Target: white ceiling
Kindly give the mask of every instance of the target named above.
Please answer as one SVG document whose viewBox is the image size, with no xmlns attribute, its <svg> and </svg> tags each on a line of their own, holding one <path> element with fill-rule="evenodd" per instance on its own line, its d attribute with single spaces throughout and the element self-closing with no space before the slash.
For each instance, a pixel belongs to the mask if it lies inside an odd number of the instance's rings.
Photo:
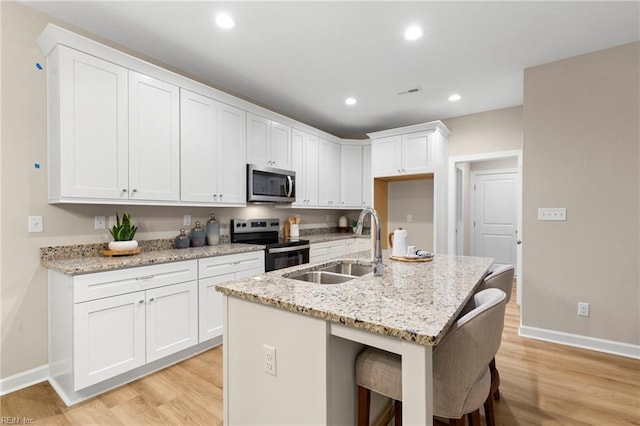
<svg viewBox="0 0 640 426">
<path fill-rule="evenodd" d="M 630 42 L 640 40 L 640 2 L 306 2 L 110 1 L 32 2 L 28 5 L 199 77 L 217 87 L 340 137 L 359 138 L 369 132 L 522 104 L 523 72 L 525 68 Z M 232 14 L 238 24 L 234 30 L 222 30 L 213 23 L 215 15 L 222 10 Z M 425 35 L 415 42 L 407 42 L 402 35 L 408 24 L 419 24 Z M 419 85 L 423 90 L 417 94 L 397 95 L 401 91 Z M 453 103 L 446 98 L 455 91 L 463 96 L 459 102 Z M 356 106 L 345 106 L 344 99 L 351 96 L 358 99 Z"/>
</svg>

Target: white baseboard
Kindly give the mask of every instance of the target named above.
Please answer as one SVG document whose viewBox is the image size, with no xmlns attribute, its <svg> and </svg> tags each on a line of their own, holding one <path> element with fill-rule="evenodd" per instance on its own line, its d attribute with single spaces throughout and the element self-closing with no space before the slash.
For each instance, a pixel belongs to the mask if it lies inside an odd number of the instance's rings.
<svg viewBox="0 0 640 426">
<path fill-rule="evenodd" d="M 549 342 L 591 350 L 636 359 L 640 359 L 640 346 L 619 342 L 596 338 L 573 334 L 534 327 L 522 326 L 519 329 L 519 335 L 523 337 L 527 337 Z"/>
<path fill-rule="evenodd" d="M 49 365 L 44 365 L 0 380 L 0 396 L 10 393 L 41 382 L 49 380 Z"/>
</svg>

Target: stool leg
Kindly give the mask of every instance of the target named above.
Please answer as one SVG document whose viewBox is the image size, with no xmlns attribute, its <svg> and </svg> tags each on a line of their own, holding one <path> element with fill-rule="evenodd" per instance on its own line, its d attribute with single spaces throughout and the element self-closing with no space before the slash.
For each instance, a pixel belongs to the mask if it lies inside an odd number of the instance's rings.
<svg viewBox="0 0 640 426">
<path fill-rule="evenodd" d="M 489 365 L 491 376 L 491 392 L 493 399 L 498 400 L 500 399 L 500 394 L 499 390 L 500 380 L 499 373 L 496 366 L 495 359 L 494 357 Z"/>
<path fill-rule="evenodd" d="M 470 426 L 481 426 L 480 415 L 479 409 L 467 414 L 468 422 Z M 464 419 L 464 415 L 463 418 L 461 419 Z"/>
<path fill-rule="evenodd" d="M 395 401 L 394 426 L 402 426 L 402 402 L 400 401 Z"/>
<path fill-rule="evenodd" d="M 358 426 L 369 426 L 370 399 L 370 390 L 361 386 L 358 386 Z"/>
<path fill-rule="evenodd" d="M 490 392 L 486 399 L 484 404 L 485 420 L 486 420 L 487 426 L 495 426 L 495 419 L 493 405 L 493 397 L 491 393 Z"/>
</svg>

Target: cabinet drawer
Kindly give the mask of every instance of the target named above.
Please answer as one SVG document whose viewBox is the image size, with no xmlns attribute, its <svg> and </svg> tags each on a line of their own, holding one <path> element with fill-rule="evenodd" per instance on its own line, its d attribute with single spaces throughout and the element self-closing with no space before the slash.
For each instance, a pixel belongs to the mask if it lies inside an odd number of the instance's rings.
<svg viewBox="0 0 640 426">
<path fill-rule="evenodd" d="M 199 278 L 203 278 L 252 269 L 261 269 L 264 273 L 264 251 L 260 251 L 211 257 L 198 260 L 199 264 L 198 268 Z"/>
<path fill-rule="evenodd" d="M 197 260 L 185 261 L 147 266 L 82 275 L 74 277 L 74 299 L 75 303 L 117 295 L 124 294 L 197 279 Z"/>
</svg>

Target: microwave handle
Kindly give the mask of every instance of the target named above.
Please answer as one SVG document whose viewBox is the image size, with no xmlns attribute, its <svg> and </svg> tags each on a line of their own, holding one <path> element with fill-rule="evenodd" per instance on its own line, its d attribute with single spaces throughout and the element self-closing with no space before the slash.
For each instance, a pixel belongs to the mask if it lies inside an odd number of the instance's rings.
<svg viewBox="0 0 640 426">
<path fill-rule="evenodd" d="M 289 184 L 289 188 L 287 193 L 287 197 L 291 197 L 291 196 L 293 189 L 293 182 L 291 176 L 287 175 L 287 179 Z"/>
</svg>

